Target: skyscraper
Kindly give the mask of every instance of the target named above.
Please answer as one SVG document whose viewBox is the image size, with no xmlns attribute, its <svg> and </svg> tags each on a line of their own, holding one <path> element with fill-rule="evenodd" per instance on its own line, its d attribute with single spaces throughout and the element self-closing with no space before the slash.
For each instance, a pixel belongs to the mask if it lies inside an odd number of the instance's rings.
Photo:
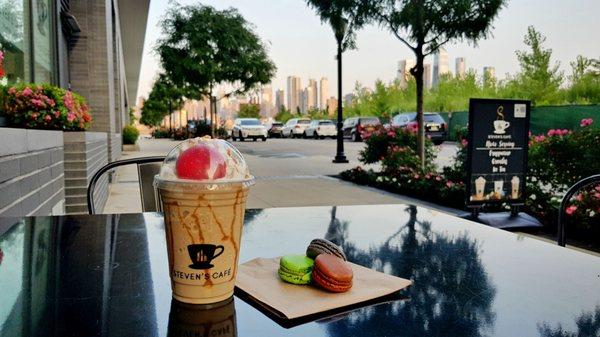
<svg viewBox="0 0 600 337">
<path fill-rule="evenodd" d="M 455 59 L 455 76 L 459 78 L 464 78 L 464 77 L 466 73 L 466 61 L 464 57 L 459 57 Z"/>
<path fill-rule="evenodd" d="M 320 79 L 319 104 L 319 108 L 323 110 L 327 109 L 328 91 L 328 80 L 325 76 Z"/>
<path fill-rule="evenodd" d="M 305 109 L 302 113 L 306 113 L 312 109 L 316 108 L 316 103 L 315 98 L 316 100 L 317 95 L 315 95 L 313 89 L 313 85 L 309 86 L 305 89 L 305 98 L 304 96 L 305 102 Z M 316 87 L 316 81 L 314 81 L 314 87 Z"/>
<path fill-rule="evenodd" d="M 280 89 L 275 92 L 275 106 L 276 112 L 274 113 L 278 113 L 281 109 L 282 107 L 285 108 L 285 102 L 284 104 L 285 99 L 284 94 L 284 90 L 282 89 Z"/>
<path fill-rule="evenodd" d="M 271 85 L 267 85 L 263 87 L 261 91 L 260 110 L 261 115 L 265 117 L 271 117 L 273 114 L 273 91 Z"/>
<path fill-rule="evenodd" d="M 442 74 L 445 74 L 449 72 L 448 59 L 448 54 L 444 48 L 439 48 L 439 50 L 435 53 L 434 57 L 433 72 L 432 82 L 433 86 L 437 86 L 440 80 Z"/>
<path fill-rule="evenodd" d="M 308 87 L 311 89 L 309 103 L 308 108 L 309 110 L 313 109 L 318 108 L 318 92 L 317 81 L 313 79 L 309 79 Z"/>
<path fill-rule="evenodd" d="M 292 113 L 296 113 L 300 106 L 301 101 L 300 100 L 301 90 L 302 92 L 301 79 L 296 76 L 288 76 L 287 81 L 287 96 L 288 108 Z"/>
<path fill-rule="evenodd" d="M 348 107 L 352 105 L 355 97 L 355 94 L 353 93 L 349 93 L 344 96 L 343 105 L 344 107 Z"/>
<path fill-rule="evenodd" d="M 412 75 L 410 73 L 410 69 L 414 67 L 416 64 L 414 59 L 405 59 L 398 62 L 397 79 L 399 82 L 400 87 L 405 88 L 407 85 L 408 80 L 409 80 Z"/>
<path fill-rule="evenodd" d="M 427 64 L 429 63 L 425 64 L 424 63 L 423 81 L 423 85 L 425 89 L 430 89 L 431 87 L 431 64 Z"/>
<path fill-rule="evenodd" d="M 495 67 L 490 66 L 486 66 L 484 67 L 483 68 L 483 79 L 484 85 L 489 84 L 489 81 L 492 80 L 492 81 L 495 80 Z"/>
<path fill-rule="evenodd" d="M 337 112 L 337 110 L 338 102 L 336 98 L 332 96 L 326 100 L 326 105 L 323 109 L 327 109 L 328 115 L 331 116 L 335 115 Z"/>
</svg>

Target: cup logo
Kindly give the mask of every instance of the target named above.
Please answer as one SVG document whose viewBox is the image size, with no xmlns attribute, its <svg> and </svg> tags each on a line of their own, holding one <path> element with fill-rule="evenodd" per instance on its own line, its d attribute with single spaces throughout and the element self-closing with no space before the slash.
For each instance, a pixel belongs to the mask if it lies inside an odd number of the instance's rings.
<svg viewBox="0 0 600 337">
<path fill-rule="evenodd" d="M 503 106 L 499 106 L 497 110 L 497 119 L 493 122 L 494 128 L 494 134 L 505 134 L 506 130 L 510 125 L 510 122 L 504 120 L 504 117 Z"/>
<path fill-rule="evenodd" d="M 209 269 L 215 266 L 210 262 L 219 256 L 224 252 L 224 246 L 220 245 L 208 244 L 192 244 L 187 246 L 188 252 L 190 258 L 192 263 L 189 267 L 193 269 Z"/>
</svg>

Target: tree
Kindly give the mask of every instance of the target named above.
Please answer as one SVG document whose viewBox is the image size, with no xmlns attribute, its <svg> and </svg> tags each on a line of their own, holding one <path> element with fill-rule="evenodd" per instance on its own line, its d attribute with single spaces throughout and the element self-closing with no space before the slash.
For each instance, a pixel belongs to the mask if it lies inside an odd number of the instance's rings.
<svg viewBox="0 0 600 337">
<path fill-rule="evenodd" d="M 286 109 L 284 105 L 282 105 L 281 107 L 280 105 L 279 111 L 277 114 L 274 118 L 274 120 L 284 123 L 285 123 L 290 119 L 294 118 L 294 115 L 289 111 L 291 110 Z"/>
<path fill-rule="evenodd" d="M 368 1 L 348 0 L 306 0 L 307 4 L 315 10 L 322 21 L 331 24 L 337 44 L 338 87 L 338 106 L 337 127 L 338 131 L 337 138 L 337 149 L 334 163 L 348 163 L 344 153 L 342 123 L 343 114 L 342 105 L 342 52 L 350 48 L 351 49 L 356 48 L 355 39 L 356 30 L 360 29 L 366 22 L 368 18 L 367 13 L 368 5 Z"/>
<path fill-rule="evenodd" d="M 513 86 L 515 91 L 514 95 L 523 97 L 531 100 L 533 104 L 543 104 L 556 103 L 560 101 L 559 90 L 563 80 L 563 75 L 559 68 L 560 64 L 557 61 L 553 66 L 551 63 L 552 50 L 543 48 L 543 43 L 547 40 L 544 36 L 532 26 L 529 26 L 523 42 L 529 47 L 529 50 L 519 51 L 516 52 L 521 68 L 520 72 L 508 84 L 508 86 Z"/>
<path fill-rule="evenodd" d="M 239 109 L 238 118 L 260 118 L 260 109 L 258 105 L 256 104 L 242 104 Z"/>
<path fill-rule="evenodd" d="M 425 164 L 425 139 L 423 119 L 423 83 L 424 61 L 425 57 L 435 52 L 446 43 L 453 40 L 465 40 L 475 43 L 480 39 L 487 37 L 492 22 L 507 0 L 481 0 L 477 1 L 465 0 L 361 0 L 369 5 L 369 17 L 387 29 L 398 39 L 414 52 L 416 59 L 416 65 L 410 71 L 416 81 L 419 146 L 419 153 L 423 168 Z"/>
<path fill-rule="evenodd" d="M 160 74 L 154 83 L 148 98 L 144 103 L 142 110 L 141 123 L 150 126 L 155 126 L 159 125 L 166 115 L 170 115 L 173 111 L 182 107 L 183 103 L 186 98 L 198 98 L 198 94 L 190 90 L 175 85 L 171 79 L 166 74 Z"/>
<path fill-rule="evenodd" d="M 600 103 L 600 59 L 596 60 L 583 57 L 584 56 L 578 55 L 575 61 L 571 62 L 572 74 L 570 77 L 571 85 L 567 90 L 567 98 L 570 103 Z"/>
<path fill-rule="evenodd" d="M 180 6 L 174 4 L 161 22 L 163 36 L 159 41 L 156 48 L 167 75 L 179 86 L 190 89 L 210 98 L 210 113 L 212 121 L 216 121 L 216 102 L 225 97 L 246 93 L 261 84 L 268 84 L 275 73 L 277 66 L 269 59 L 266 47 L 255 33 L 252 27 L 237 10 L 233 8 L 221 11 L 209 6 L 199 5 Z M 220 97 L 215 97 L 215 91 L 219 86 L 228 90 Z M 212 122 L 214 132 L 217 123 Z"/>
</svg>

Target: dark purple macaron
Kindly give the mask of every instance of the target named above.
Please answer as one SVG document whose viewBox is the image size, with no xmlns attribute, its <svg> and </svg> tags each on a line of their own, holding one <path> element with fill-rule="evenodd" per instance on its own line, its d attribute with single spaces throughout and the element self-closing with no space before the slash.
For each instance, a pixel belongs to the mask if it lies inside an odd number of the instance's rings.
<svg viewBox="0 0 600 337">
<path fill-rule="evenodd" d="M 342 248 L 328 240 L 318 238 L 311 241 L 307 249 L 306 254 L 309 258 L 316 259 L 317 256 L 321 254 L 330 254 L 338 257 L 347 262 L 346 256 L 343 251 Z"/>
</svg>

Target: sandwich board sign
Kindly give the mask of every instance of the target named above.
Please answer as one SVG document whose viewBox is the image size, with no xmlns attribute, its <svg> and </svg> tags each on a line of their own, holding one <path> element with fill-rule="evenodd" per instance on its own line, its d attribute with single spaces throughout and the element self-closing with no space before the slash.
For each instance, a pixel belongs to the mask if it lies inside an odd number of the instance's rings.
<svg viewBox="0 0 600 337">
<path fill-rule="evenodd" d="M 471 99 L 469 106 L 469 122 L 468 126 L 466 200 L 467 206 L 476 207 L 486 204 L 495 204 L 506 203 L 516 206 L 524 204 L 525 200 L 525 190 L 529 136 L 530 110 L 530 101 L 520 100 L 480 99 Z"/>
</svg>

